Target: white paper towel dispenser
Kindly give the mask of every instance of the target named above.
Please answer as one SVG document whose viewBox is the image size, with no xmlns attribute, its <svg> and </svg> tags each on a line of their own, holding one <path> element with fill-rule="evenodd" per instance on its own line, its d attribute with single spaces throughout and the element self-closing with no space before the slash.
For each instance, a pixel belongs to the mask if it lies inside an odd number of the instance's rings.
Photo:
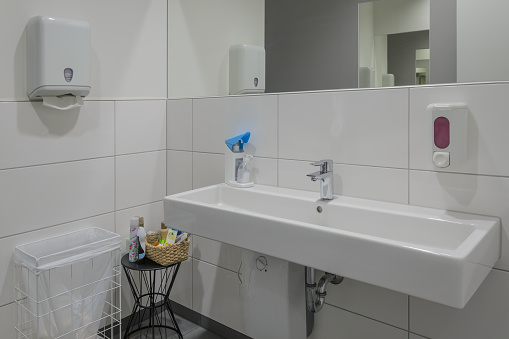
<svg viewBox="0 0 509 339">
<path fill-rule="evenodd" d="M 37 16 L 30 18 L 26 26 L 27 56 L 27 94 L 31 100 L 41 100 L 45 98 L 54 98 L 64 96 L 68 99 L 76 96 L 79 100 L 89 94 L 91 88 L 90 81 L 90 57 L 91 35 L 90 26 L 88 22 L 45 16 Z"/>
<path fill-rule="evenodd" d="M 262 93 L 265 91 L 265 49 L 260 46 L 247 45 L 231 45 L 229 51 L 229 95 L 239 94 Z"/>
</svg>

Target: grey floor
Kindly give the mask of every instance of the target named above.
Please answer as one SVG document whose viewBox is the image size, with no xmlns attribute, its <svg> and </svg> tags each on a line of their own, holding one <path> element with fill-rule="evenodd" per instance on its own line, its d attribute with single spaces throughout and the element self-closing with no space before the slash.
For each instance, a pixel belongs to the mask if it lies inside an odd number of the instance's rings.
<svg viewBox="0 0 509 339">
<path fill-rule="evenodd" d="M 175 315 L 176 319 L 184 339 L 226 339 L 213 333 L 186 319 L 176 314 Z M 177 334 L 173 331 L 168 329 L 166 332 L 162 329 L 160 333 L 156 328 L 155 338 L 160 339 L 164 338 L 167 339 L 178 339 Z M 142 330 L 130 336 L 129 339 L 139 339 L 152 338 L 151 333 L 153 332 L 146 330 Z M 142 325 L 148 324 L 148 320 L 146 320 Z M 168 318 L 168 323 L 171 327 L 171 322 Z"/>
</svg>

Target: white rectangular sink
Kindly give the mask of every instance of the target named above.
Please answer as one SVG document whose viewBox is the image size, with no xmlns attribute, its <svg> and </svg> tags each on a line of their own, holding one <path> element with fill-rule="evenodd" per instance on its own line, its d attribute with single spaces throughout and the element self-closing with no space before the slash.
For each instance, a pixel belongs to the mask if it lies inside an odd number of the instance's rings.
<svg viewBox="0 0 509 339">
<path fill-rule="evenodd" d="M 169 196 L 164 199 L 164 216 L 167 225 L 193 234 L 284 259 L 293 262 L 457 308 L 463 308 L 500 257 L 501 228 L 498 218 L 354 198 L 337 196 L 332 201 L 320 201 L 318 193 L 260 185 L 250 188 L 233 188 L 224 183 Z"/>
</svg>

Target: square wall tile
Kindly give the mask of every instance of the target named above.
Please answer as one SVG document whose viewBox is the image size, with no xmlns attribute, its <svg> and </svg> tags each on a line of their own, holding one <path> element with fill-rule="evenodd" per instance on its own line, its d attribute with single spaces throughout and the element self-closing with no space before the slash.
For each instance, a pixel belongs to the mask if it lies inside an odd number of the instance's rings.
<svg viewBox="0 0 509 339">
<path fill-rule="evenodd" d="M 193 99 L 193 150 L 199 152 L 224 153 L 226 147 L 224 140 L 241 133 L 252 132 L 248 143 L 245 147 L 246 152 L 255 156 L 277 158 L 277 109 L 278 95 L 248 95 L 214 98 Z"/>
<path fill-rule="evenodd" d="M 487 84 L 427 87 L 410 88 L 410 168 L 415 169 L 505 176 L 509 176 L 509 158 L 505 156 L 509 142 L 509 134 L 507 130 L 509 122 L 507 94 L 509 90 L 509 84 L 505 83 Z M 442 169 L 435 167 L 432 162 L 432 128 L 429 116 L 430 112 L 426 110 L 427 106 L 434 103 L 447 103 L 449 102 L 462 102 L 468 105 L 468 126 L 467 159 L 465 163 L 451 163 L 449 167 Z"/>
<path fill-rule="evenodd" d="M 223 154 L 219 154 L 201 153 L 193 152 L 193 189 L 225 182 L 224 156 Z"/>
<path fill-rule="evenodd" d="M 339 195 L 406 204 L 408 203 L 408 171 L 399 169 L 350 165 L 334 164 L 334 184 L 335 194 Z M 318 194 L 320 185 L 319 182 L 313 182 L 306 175 L 317 170 L 309 161 L 300 161 L 279 159 L 279 186 L 282 187 L 314 191 Z"/>
<path fill-rule="evenodd" d="M 193 189 L 193 156 L 192 152 L 182 151 L 177 151 L 167 150 L 167 175 L 166 179 L 167 185 L 166 194 L 169 195 L 191 190 Z"/>
<path fill-rule="evenodd" d="M 5 306 L 0 307 L 0 325 L 2 329 L 2 335 L 6 338 L 16 338 L 18 334 L 15 329 L 16 319 L 17 308 L 15 302 Z"/>
<path fill-rule="evenodd" d="M 0 213 L 4 227 L 0 227 L 0 237 L 23 233 L 46 227 L 107 213 L 114 211 L 114 157 L 105 158 L 30 167 L 5 170 L 0 170 Z"/>
<path fill-rule="evenodd" d="M 404 329 L 408 329 L 408 296 L 404 294 L 351 279 L 345 278 L 340 285 L 328 285 L 327 292 L 326 303 L 367 317 L 376 320 Z M 316 280 L 323 275 L 323 271 L 316 271 Z"/>
<path fill-rule="evenodd" d="M 315 315 L 314 329 L 312 334 L 307 338 L 312 339 L 320 339 L 333 337 L 338 338 L 373 339 L 373 338 L 382 339 L 408 339 L 408 332 L 376 321 L 329 305 L 325 304 L 322 310 Z"/>
<path fill-rule="evenodd" d="M 242 261 L 242 250 L 241 248 L 217 241 L 197 236 L 193 236 L 193 258 L 227 269 L 231 271 L 238 272 Z"/>
<path fill-rule="evenodd" d="M 499 217 L 502 222 L 502 257 L 494 266 L 501 269 L 509 270 L 509 210 L 507 207 L 507 201 L 509 201 L 509 178 L 445 173 L 439 172 L 417 171 L 410 171 L 410 204 L 415 205 L 448 210 Z"/>
<path fill-rule="evenodd" d="M 435 339 L 448 339 L 452 338 L 471 339 L 487 338 L 494 339 L 507 339 L 509 332 L 509 323 L 506 318 L 509 313 L 509 293 L 506 292 L 509 285 L 509 273 L 497 270 L 492 270 L 473 297 L 467 304 L 464 309 L 456 309 L 413 297 L 410 298 L 410 330 L 414 333 Z"/>
<path fill-rule="evenodd" d="M 34 231 L 27 232 L 13 236 L 5 237 L 0 239 L 0 251 L 3 255 L 2 256 L 5 260 L 0 261 L 0 272 L 4 272 L 0 277 L 0 305 L 5 305 L 14 302 L 15 297 L 14 290 L 14 278 L 15 273 L 14 264 L 14 252 L 16 246 L 50 237 L 56 236 L 67 233 L 91 227 L 98 227 L 113 232 L 115 231 L 114 222 L 115 224 L 115 218 L 113 213 L 106 214 L 73 222 Z"/>
<path fill-rule="evenodd" d="M 144 101 L 115 101 L 115 125 L 116 131 L 115 135 L 116 155 L 123 154 L 162 150 L 166 148 L 166 100 L 148 100 Z"/>
<path fill-rule="evenodd" d="M 287 159 L 315 161 L 322 159 L 333 159 L 335 163 L 402 168 L 408 168 L 408 89 L 379 89 L 332 92 L 289 94 L 279 95 L 279 157 Z"/>
<path fill-rule="evenodd" d="M 120 156 L 116 156 L 116 209 L 122 209 L 150 203 L 164 199 L 166 188 L 166 151 L 158 151 L 156 152 L 151 152 Z"/>
<path fill-rule="evenodd" d="M 193 272 L 192 259 L 190 256 L 187 260 L 182 262 L 170 294 L 170 299 L 192 310 L 193 305 L 192 301 L 193 293 L 192 289 L 193 285 Z"/>
<path fill-rule="evenodd" d="M 39 102 L 0 102 L 0 163 L 0 169 L 45 164 L 110 156 L 114 155 L 114 107 L 113 102 L 105 101 L 86 101 L 84 106 L 64 112 L 58 111 L 44 106 Z"/>
<path fill-rule="evenodd" d="M 268 185 L 273 186 L 277 186 L 278 178 L 278 160 L 270 158 L 265 158 L 253 157 L 248 166 L 251 171 L 251 181 L 257 184 Z"/>
<path fill-rule="evenodd" d="M 192 151 L 193 141 L 193 103 L 192 99 L 181 99 L 177 100 L 167 100 L 167 149 L 177 150 Z"/>
<path fill-rule="evenodd" d="M 193 310 L 200 313 L 237 331 L 244 332 L 244 321 L 240 281 L 236 273 L 195 259 L 193 259 Z"/>
</svg>

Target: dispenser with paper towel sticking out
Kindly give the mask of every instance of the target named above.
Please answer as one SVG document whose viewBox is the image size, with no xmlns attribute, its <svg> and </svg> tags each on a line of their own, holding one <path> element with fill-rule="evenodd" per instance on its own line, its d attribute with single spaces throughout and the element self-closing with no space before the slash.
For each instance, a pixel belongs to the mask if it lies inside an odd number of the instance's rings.
<svg viewBox="0 0 509 339">
<path fill-rule="evenodd" d="M 48 101 L 48 105 L 58 109 L 67 109 L 82 105 L 82 98 L 89 94 L 91 88 L 90 81 L 90 57 L 91 35 L 90 26 L 88 22 L 45 16 L 38 16 L 30 18 L 26 26 L 27 56 L 27 94 L 31 100 L 39 100 Z"/>
</svg>

